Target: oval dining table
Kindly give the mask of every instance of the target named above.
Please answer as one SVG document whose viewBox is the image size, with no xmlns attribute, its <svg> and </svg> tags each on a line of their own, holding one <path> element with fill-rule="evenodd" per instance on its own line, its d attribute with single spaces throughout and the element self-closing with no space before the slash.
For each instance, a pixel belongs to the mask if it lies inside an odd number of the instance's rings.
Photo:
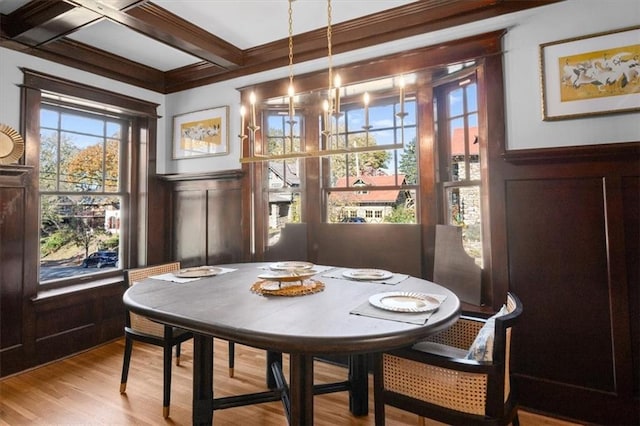
<svg viewBox="0 0 640 426">
<path fill-rule="evenodd" d="M 426 280 L 409 276 L 392 285 L 373 281 L 345 279 L 332 273 L 331 267 L 317 266 L 318 274 L 312 278 L 324 286 L 322 291 L 293 297 L 262 295 L 251 291 L 251 287 L 269 267 L 270 263 L 240 263 L 220 266 L 225 273 L 184 283 L 148 278 L 128 288 L 123 297 L 125 308 L 159 322 L 194 332 L 193 375 L 193 424 L 212 424 L 216 409 L 282 399 L 290 425 L 313 425 L 313 395 L 331 391 L 330 386 L 322 387 L 313 383 L 313 362 L 315 356 L 350 355 L 350 374 L 346 386 L 335 388 L 350 390 L 350 410 L 355 416 L 368 414 L 368 389 L 366 354 L 387 351 L 410 345 L 421 339 L 451 326 L 459 316 L 460 302 L 454 293 L 441 286 Z M 289 384 L 282 383 L 284 376 L 266 382 L 279 384 L 270 392 L 214 399 L 213 390 L 213 337 L 268 350 L 267 361 L 277 367 L 279 354 L 289 354 Z M 443 296 L 444 300 L 423 325 L 403 322 L 401 312 L 398 321 L 350 313 L 360 306 L 366 306 L 370 297 L 383 292 L 419 292 Z"/>
</svg>

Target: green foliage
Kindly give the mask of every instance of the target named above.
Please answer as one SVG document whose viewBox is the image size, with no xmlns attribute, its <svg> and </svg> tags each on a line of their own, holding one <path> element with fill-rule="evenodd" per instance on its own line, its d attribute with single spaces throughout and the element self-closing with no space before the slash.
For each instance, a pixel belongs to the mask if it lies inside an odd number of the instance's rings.
<svg viewBox="0 0 640 426">
<path fill-rule="evenodd" d="M 331 170 L 333 179 L 338 179 L 346 176 L 371 175 L 375 175 L 377 171 L 385 167 L 387 163 L 391 158 L 391 154 L 383 150 L 375 151 L 348 154 L 344 155 L 335 155 L 331 157 Z M 349 147 L 361 147 L 377 145 L 375 138 L 370 137 L 368 141 L 364 135 L 358 136 L 350 136 L 349 141 Z"/>
<path fill-rule="evenodd" d="M 46 132 L 41 138 L 40 143 L 40 191 L 54 191 L 57 189 L 58 171 L 58 164 L 60 161 L 60 172 L 64 177 L 70 159 L 80 151 L 73 143 L 73 139 L 66 134 L 60 134 L 60 141 L 58 141 L 57 133 Z"/>
<path fill-rule="evenodd" d="M 119 235 L 117 234 L 113 234 L 108 237 L 108 238 L 101 242 L 101 248 L 105 250 L 117 250 L 119 247 Z"/>
<path fill-rule="evenodd" d="M 416 153 L 416 138 L 406 144 L 405 149 L 401 157 L 399 165 L 399 171 L 404 174 L 407 184 L 416 184 L 418 180 L 417 160 Z"/>
<path fill-rule="evenodd" d="M 399 206 L 394 208 L 392 212 L 384 218 L 384 222 L 391 223 L 416 223 L 415 209 L 411 208 L 407 208 L 403 206 Z"/>
<path fill-rule="evenodd" d="M 290 223 L 300 223 L 301 221 L 301 198 L 299 193 L 295 193 L 297 194 L 294 194 L 293 201 L 290 208 Z"/>
<path fill-rule="evenodd" d="M 72 235 L 68 229 L 61 229 L 42 239 L 40 245 L 41 255 L 46 256 L 58 250 L 68 243 L 72 240 Z"/>
</svg>

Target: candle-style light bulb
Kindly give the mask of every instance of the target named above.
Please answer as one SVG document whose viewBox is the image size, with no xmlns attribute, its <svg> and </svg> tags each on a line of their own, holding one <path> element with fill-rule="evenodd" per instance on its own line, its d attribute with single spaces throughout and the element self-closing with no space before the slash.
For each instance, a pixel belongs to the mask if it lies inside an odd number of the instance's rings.
<svg viewBox="0 0 640 426">
<path fill-rule="evenodd" d="M 399 99 L 400 105 L 400 114 L 404 114 L 405 93 L 405 81 L 403 76 L 400 76 L 399 84 L 400 88 L 400 101 Z"/>
<path fill-rule="evenodd" d="M 323 108 L 324 126 L 325 130 L 328 130 L 330 122 L 329 121 L 329 112 L 330 108 L 329 105 L 329 100 L 325 99 L 323 102 Z"/>
<path fill-rule="evenodd" d="M 295 93 L 293 85 L 289 85 L 288 91 L 289 101 L 289 114 L 291 121 L 295 115 L 294 100 Z"/>
<path fill-rule="evenodd" d="M 240 109 L 241 121 L 241 136 L 244 137 L 245 135 L 245 119 L 246 109 L 244 105 L 241 105 Z"/>
<path fill-rule="evenodd" d="M 252 112 L 250 125 L 255 127 L 256 123 L 256 115 L 255 108 L 256 100 L 256 96 L 254 92 L 250 92 L 250 101 Z"/>
<path fill-rule="evenodd" d="M 368 108 L 370 100 L 370 97 L 368 93 L 369 92 L 365 92 L 363 96 L 364 107 L 365 123 L 365 128 L 369 128 L 369 110 Z"/>
<path fill-rule="evenodd" d="M 335 95 L 335 111 L 336 113 L 340 113 L 340 95 L 341 79 L 338 73 L 335 77 L 334 79 Z"/>
</svg>

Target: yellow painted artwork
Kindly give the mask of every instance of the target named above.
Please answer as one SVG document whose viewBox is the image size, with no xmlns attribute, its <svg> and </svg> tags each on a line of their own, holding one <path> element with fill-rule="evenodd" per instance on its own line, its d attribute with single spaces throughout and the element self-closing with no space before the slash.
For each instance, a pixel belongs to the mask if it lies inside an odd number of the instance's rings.
<svg viewBox="0 0 640 426">
<path fill-rule="evenodd" d="M 640 93 L 640 44 L 637 44 L 610 49 L 590 52 L 557 58 L 561 77 L 560 98 L 561 102 L 566 102 Z"/>
<path fill-rule="evenodd" d="M 207 119 L 184 123 L 180 124 L 180 148 L 187 152 L 210 153 L 217 152 L 218 148 L 222 143 L 222 134 L 221 130 L 222 118 L 217 116 L 217 118 Z"/>
</svg>

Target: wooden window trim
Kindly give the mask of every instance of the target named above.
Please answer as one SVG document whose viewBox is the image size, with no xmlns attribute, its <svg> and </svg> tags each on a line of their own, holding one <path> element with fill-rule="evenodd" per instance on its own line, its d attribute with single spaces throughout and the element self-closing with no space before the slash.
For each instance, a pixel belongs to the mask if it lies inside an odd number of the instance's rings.
<svg viewBox="0 0 640 426">
<path fill-rule="evenodd" d="M 33 299 L 37 298 L 39 293 L 59 287 L 78 288 L 78 281 L 64 282 L 57 284 L 39 285 L 39 228 L 40 224 L 39 209 L 39 183 L 38 179 L 40 135 L 40 111 L 43 91 L 55 93 L 117 107 L 123 111 L 123 115 L 129 117 L 131 128 L 129 144 L 127 151 L 129 166 L 126 172 L 129 174 L 128 180 L 129 204 L 126 208 L 129 213 L 128 244 L 121 254 L 122 264 L 129 266 L 148 261 L 146 248 L 150 245 L 148 233 L 140 230 L 151 228 L 150 222 L 155 220 L 147 215 L 148 204 L 139 202 L 141 193 L 145 190 L 150 193 L 151 178 L 155 177 L 155 161 L 148 160 L 155 157 L 156 144 L 157 104 L 141 100 L 28 69 L 22 68 L 24 75 L 24 83 L 21 87 L 22 106 L 21 111 L 21 129 L 25 137 L 25 164 L 33 167 L 34 172 L 29 175 L 28 207 L 25 219 L 25 273 L 24 282 L 25 295 Z M 103 275 L 95 278 L 86 277 L 82 284 L 90 286 L 104 279 Z M 158 220 L 163 220 L 161 215 L 153 215 Z"/>
</svg>

